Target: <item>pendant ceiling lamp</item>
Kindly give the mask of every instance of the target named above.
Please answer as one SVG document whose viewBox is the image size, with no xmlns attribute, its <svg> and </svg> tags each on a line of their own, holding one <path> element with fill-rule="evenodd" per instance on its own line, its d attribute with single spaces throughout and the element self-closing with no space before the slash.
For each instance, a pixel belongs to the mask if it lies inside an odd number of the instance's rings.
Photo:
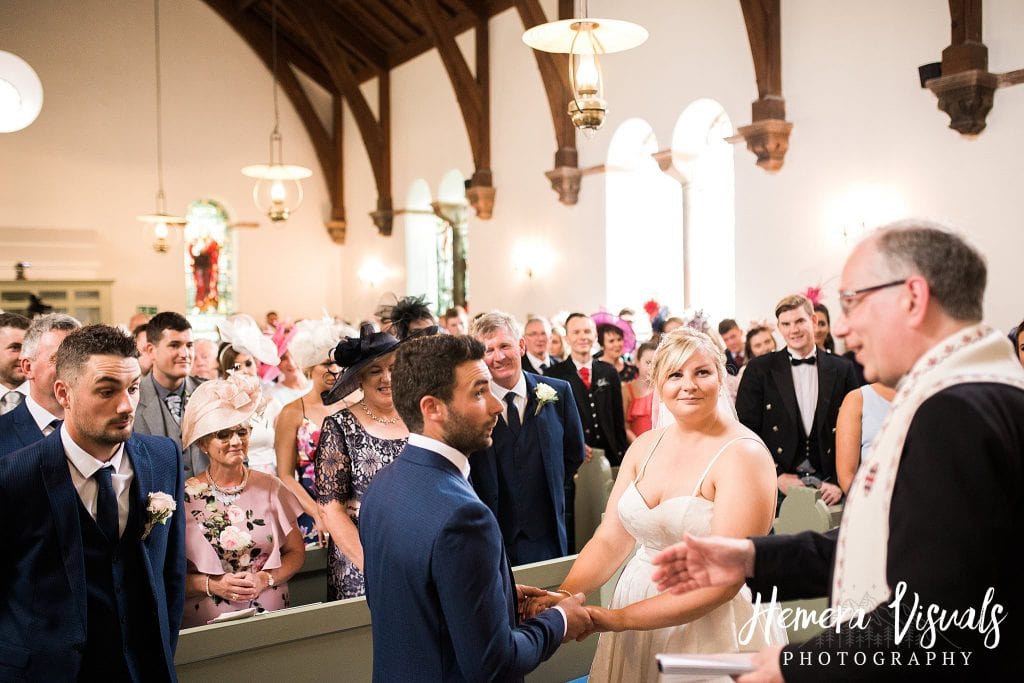
<svg viewBox="0 0 1024 683">
<path fill-rule="evenodd" d="M 159 0 L 154 0 L 155 44 L 156 68 L 156 125 L 157 169 L 158 189 L 156 195 L 156 211 L 150 214 L 138 215 L 138 220 L 144 223 L 153 225 L 154 237 L 153 249 L 159 253 L 166 253 L 170 247 L 168 239 L 171 227 L 179 227 L 184 226 L 187 220 L 183 217 L 166 214 L 162 167 L 161 83 L 160 40 L 159 11 Z"/>
<path fill-rule="evenodd" d="M 28 63 L 15 54 L 0 50 L 0 133 L 16 132 L 27 127 L 39 116 L 43 102 L 43 89 L 39 77 Z"/>
<path fill-rule="evenodd" d="M 258 179 L 253 189 L 253 199 L 258 210 L 265 214 L 274 222 L 286 221 L 293 212 L 298 209 L 304 197 L 300 180 L 313 176 L 311 170 L 301 166 L 284 164 L 282 160 L 282 139 L 279 129 L 278 89 L 277 70 L 277 38 L 276 7 L 276 0 L 272 4 L 272 71 L 273 83 L 274 127 L 270 136 L 270 163 L 245 166 L 241 171 L 244 176 Z"/>
<path fill-rule="evenodd" d="M 589 138 L 603 125 L 607 108 L 599 56 L 634 48 L 646 41 L 649 35 L 646 29 L 632 22 L 589 17 L 588 0 L 580 0 L 580 18 L 545 23 L 527 30 L 523 36 L 524 43 L 535 49 L 547 52 L 569 54 L 569 81 L 572 98 L 568 105 L 568 113 L 574 125 Z"/>
</svg>

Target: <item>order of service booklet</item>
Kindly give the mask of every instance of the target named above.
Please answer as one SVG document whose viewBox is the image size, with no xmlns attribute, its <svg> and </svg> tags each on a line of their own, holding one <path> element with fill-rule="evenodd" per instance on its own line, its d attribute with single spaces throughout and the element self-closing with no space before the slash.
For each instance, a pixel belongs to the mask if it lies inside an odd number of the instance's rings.
<svg viewBox="0 0 1024 683">
<path fill-rule="evenodd" d="M 699 655 L 662 653 L 656 655 L 659 671 L 666 675 L 709 676 L 722 676 L 737 675 L 753 671 L 752 658 L 754 653 L 739 653 L 708 655 Z"/>
</svg>

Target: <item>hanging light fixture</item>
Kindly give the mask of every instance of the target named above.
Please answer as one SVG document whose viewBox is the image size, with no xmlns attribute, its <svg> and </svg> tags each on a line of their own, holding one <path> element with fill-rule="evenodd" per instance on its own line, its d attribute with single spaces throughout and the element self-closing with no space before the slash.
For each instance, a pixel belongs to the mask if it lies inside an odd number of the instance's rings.
<svg viewBox="0 0 1024 683">
<path fill-rule="evenodd" d="M 159 5 L 159 0 L 154 0 L 155 35 L 156 75 L 156 117 L 157 167 L 158 189 L 156 195 L 156 211 L 151 214 L 138 215 L 138 220 L 144 223 L 153 225 L 154 239 L 153 249 L 159 253 L 166 253 L 169 248 L 169 240 L 170 228 L 183 226 L 188 221 L 183 217 L 166 214 L 163 183 L 162 162 L 161 86 L 160 49 Z"/>
<path fill-rule="evenodd" d="M 646 29 L 632 22 L 589 17 L 589 0 L 580 0 L 580 18 L 545 23 L 527 30 L 523 35 L 523 41 L 532 48 L 546 52 L 569 54 L 569 81 L 572 98 L 568 105 L 568 113 L 574 125 L 589 138 L 603 125 L 607 108 L 599 55 L 623 51 L 636 47 L 645 42 L 649 35 Z"/>
<path fill-rule="evenodd" d="M 244 176 L 258 179 L 253 190 L 253 199 L 258 210 L 264 213 L 274 222 L 286 221 L 293 212 L 298 209 L 304 197 L 300 180 L 313 176 L 311 170 L 302 166 L 282 164 L 282 139 L 279 130 L 278 90 L 277 71 L 277 47 L 276 0 L 272 4 L 272 71 L 273 83 L 274 127 L 270 136 L 270 163 L 246 166 L 241 171 Z"/>
</svg>

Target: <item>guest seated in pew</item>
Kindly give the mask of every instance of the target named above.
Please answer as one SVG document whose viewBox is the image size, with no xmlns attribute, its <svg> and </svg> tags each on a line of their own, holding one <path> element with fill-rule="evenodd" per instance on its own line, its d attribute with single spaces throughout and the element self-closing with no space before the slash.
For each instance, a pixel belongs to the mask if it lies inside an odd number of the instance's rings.
<svg viewBox="0 0 1024 683">
<path fill-rule="evenodd" d="M 193 394 L 182 418 L 182 439 L 186 447 L 196 442 L 209 460 L 209 468 L 185 482 L 186 546 L 187 570 L 185 606 L 182 627 L 200 626 L 222 613 L 253 607 L 263 612 L 289 607 L 288 581 L 302 567 L 306 555 L 297 519 L 303 508 L 277 478 L 245 467 L 252 417 L 263 407 L 259 380 L 237 372 L 227 379 L 204 382 Z"/>
<path fill-rule="evenodd" d="M 318 505 L 330 537 L 328 564 L 328 597 L 333 600 L 357 597 L 365 594 L 363 550 L 357 527 L 361 500 L 375 474 L 394 460 L 406 445 L 409 433 L 397 412 L 392 397 L 391 369 L 394 364 L 394 352 L 401 344 L 389 333 L 375 332 L 372 325 L 364 324 L 358 338 L 350 337 L 342 340 L 334 351 L 334 361 L 347 369 L 323 398 L 325 405 L 333 404 L 361 389 L 362 397 L 358 403 L 328 416 L 323 423 L 318 447 L 314 455 Z"/>
<path fill-rule="evenodd" d="M 841 405 L 837 420 L 836 437 L 836 466 L 838 481 L 844 494 L 848 494 L 855 474 L 860 464 L 868 458 L 872 443 L 888 413 L 890 404 L 897 391 L 877 382 L 862 386 L 858 390 L 849 392 Z"/>
</svg>

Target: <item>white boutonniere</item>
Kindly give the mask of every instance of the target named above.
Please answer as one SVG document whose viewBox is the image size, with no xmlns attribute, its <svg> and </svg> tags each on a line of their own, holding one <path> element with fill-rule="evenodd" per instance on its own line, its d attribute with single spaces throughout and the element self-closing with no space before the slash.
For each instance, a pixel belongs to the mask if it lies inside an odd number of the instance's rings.
<svg viewBox="0 0 1024 683">
<path fill-rule="evenodd" d="M 542 383 L 538 383 L 535 390 L 535 396 L 537 401 L 537 405 L 533 416 L 537 416 L 544 405 L 558 401 L 558 396 L 556 390 L 548 384 Z"/>
<path fill-rule="evenodd" d="M 609 386 L 610 384 L 608 380 L 604 378 L 599 378 L 596 385 L 598 389 L 604 388 Z"/>
<path fill-rule="evenodd" d="M 173 514 L 176 509 L 176 504 L 173 498 L 165 492 L 152 492 L 148 494 L 147 510 L 147 519 L 142 536 L 142 540 L 148 538 L 156 524 L 166 524 Z"/>
</svg>

